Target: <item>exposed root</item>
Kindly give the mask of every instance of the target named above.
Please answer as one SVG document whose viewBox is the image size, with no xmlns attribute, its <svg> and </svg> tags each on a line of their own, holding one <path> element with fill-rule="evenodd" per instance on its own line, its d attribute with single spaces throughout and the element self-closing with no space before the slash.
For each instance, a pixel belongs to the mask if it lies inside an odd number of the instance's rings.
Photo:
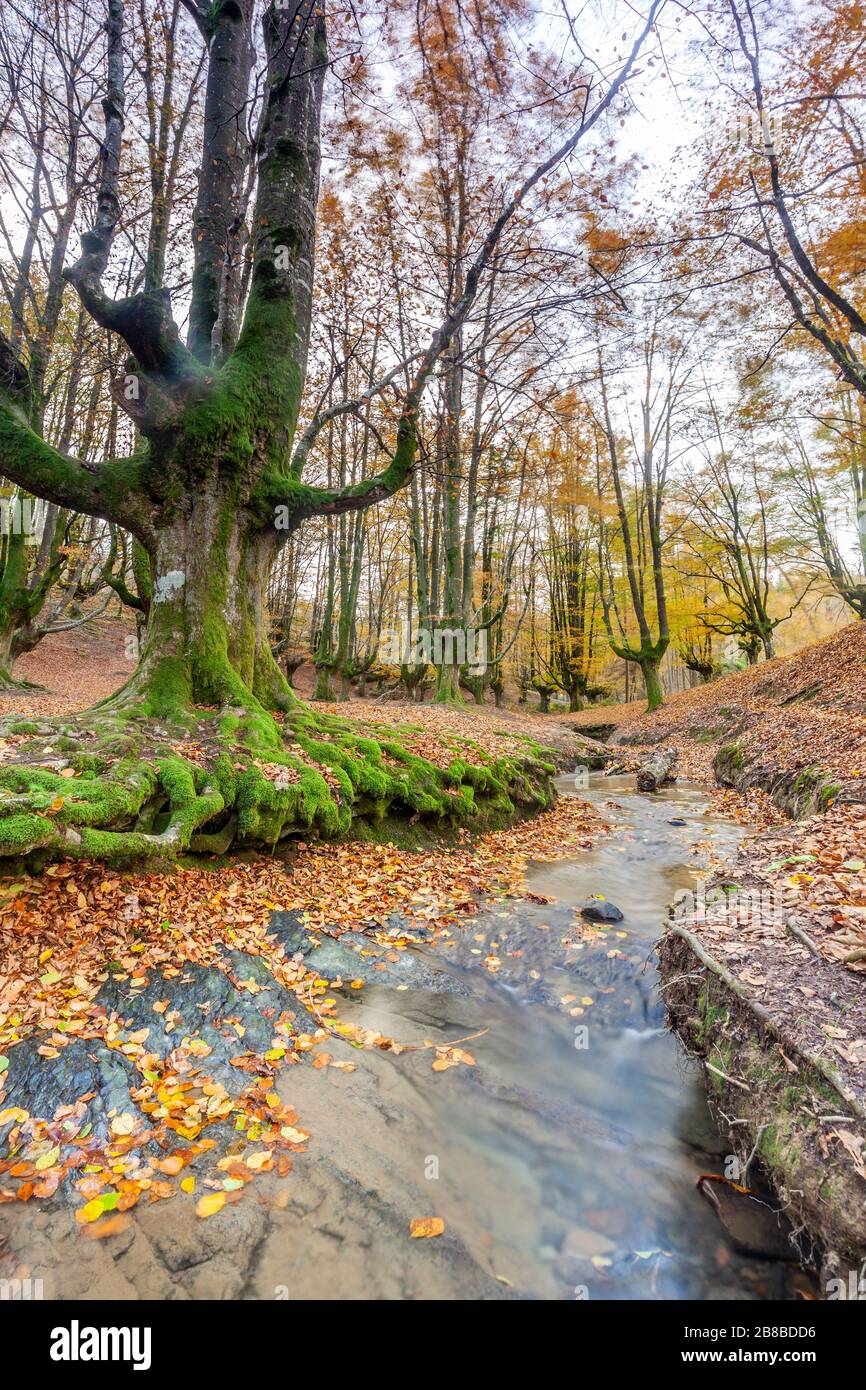
<svg viewBox="0 0 866 1390">
<path fill-rule="evenodd" d="M 287 837 L 334 839 L 348 836 L 359 820 L 370 834 L 390 813 L 445 826 L 474 822 L 482 829 L 513 819 L 521 807 L 533 811 L 551 803 L 553 766 L 528 742 L 520 753 L 496 758 L 468 739 L 444 738 L 423 757 L 412 751 L 413 730 L 376 727 L 374 738 L 347 719 L 298 706 L 280 723 L 259 707 L 189 708 L 162 720 L 118 701 L 80 715 L 40 721 L 10 717 L 0 722 L 0 857 L 39 863 L 58 858 L 123 861 L 170 859 L 189 852 L 223 854 L 233 847 L 272 847 Z"/>
<path fill-rule="evenodd" d="M 18 693 L 37 692 L 45 691 L 46 687 L 37 683 L 29 681 L 23 678 L 16 678 L 7 670 L 0 666 L 0 696 Z"/>
</svg>

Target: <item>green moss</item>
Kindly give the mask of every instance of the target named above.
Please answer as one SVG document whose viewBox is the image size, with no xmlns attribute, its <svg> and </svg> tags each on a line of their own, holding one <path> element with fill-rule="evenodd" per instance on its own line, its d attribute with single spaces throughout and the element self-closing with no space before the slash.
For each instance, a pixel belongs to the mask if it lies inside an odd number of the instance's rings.
<svg viewBox="0 0 866 1390">
<path fill-rule="evenodd" d="M 423 733 L 412 725 L 363 733 L 351 721 L 297 707 L 281 727 L 268 712 L 250 702 L 204 719 L 201 711 L 184 706 L 174 717 L 152 715 L 169 689 L 169 705 L 183 692 L 163 665 L 156 695 L 139 707 L 129 698 L 87 716 L 87 745 L 73 718 L 62 723 L 64 745 L 76 777 L 34 764 L 59 743 L 60 730 L 51 722 L 32 726 L 31 763 L 0 767 L 0 856 L 102 858 L 126 861 L 185 855 L 191 849 L 224 851 L 231 844 L 270 847 L 290 835 L 337 840 L 353 834 L 382 838 L 402 823 L 401 840 L 422 843 L 459 827 L 494 828 L 552 801 L 551 766 L 530 741 L 520 753 L 495 758 L 469 738 L 441 738 L 451 755 L 440 765 L 416 754 L 406 741 Z M 198 741 L 205 725 L 212 752 L 204 767 L 182 756 L 184 742 L 191 735 Z"/>
</svg>

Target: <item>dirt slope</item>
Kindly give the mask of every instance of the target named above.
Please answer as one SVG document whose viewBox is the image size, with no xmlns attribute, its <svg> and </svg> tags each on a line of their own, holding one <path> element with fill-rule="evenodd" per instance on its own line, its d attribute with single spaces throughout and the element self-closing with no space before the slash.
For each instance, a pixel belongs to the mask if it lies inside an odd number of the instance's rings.
<svg viewBox="0 0 866 1390">
<path fill-rule="evenodd" d="M 719 749 L 738 743 L 750 767 L 771 766 L 777 776 L 818 768 L 843 789 L 845 799 L 866 800 L 866 623 L 856 623 L 790 657 L 780 658 L 669 697 L 662 709 L 648 716 L 644 702 L 589 709 L 577 714 L 556 716 L 557 720 L 579 730 L 605 722 L 616 726 L 614 741 L 629 744 L 671 743 L 678 748 L 682 770 L 694 776 L 708 776 Z"/>
</svg>

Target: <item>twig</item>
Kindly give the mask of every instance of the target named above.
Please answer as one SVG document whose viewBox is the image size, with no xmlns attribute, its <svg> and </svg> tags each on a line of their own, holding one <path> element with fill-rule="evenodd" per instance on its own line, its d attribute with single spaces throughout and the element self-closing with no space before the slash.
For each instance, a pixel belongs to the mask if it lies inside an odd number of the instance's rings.
<svg viewBox="0 0 866 1390">
<path fill-rule="evenodd" d="M 786 931 L 802 943 L 810 952 L 814 956 L 820 958 L 821 954 L 815 943 L 802 928 L 797 925 L 795 919 L 789 918 L 786 924 Z"/>
<path fill-rule="evenodd" d="M 721 1078 L 743 1091 L 750 1092 L 751 1088 L 745 1083 L 732 1077 L 705 1059 L 703 1064 L 710 1070 Z"/>
<path fill-rule="evenodd" d="M 452 1041 L 451 1042 L 435 1043 L 427 1041 L 421 1044 L 405 1045 L 401 1047 L 401 1051 L 406 1052 L 420 1050 L 427 1050 L 434 1047 L 437 1050 L 450 1048 L 465 1042 L 471 1041 L 483 1036 L 489 1031 L 489 1027 L 483 1029 Z"/>
<path fill-rule="evenodd" d="M 769 1122 L 765 1122 L 759 1127 L 753 1147 L 744 1167 L 742 1177 L 743 1185 L 745 1186 L 750 1166 L 756 1155 L 763 1133 L 769 1127 Z"/>
</svg>

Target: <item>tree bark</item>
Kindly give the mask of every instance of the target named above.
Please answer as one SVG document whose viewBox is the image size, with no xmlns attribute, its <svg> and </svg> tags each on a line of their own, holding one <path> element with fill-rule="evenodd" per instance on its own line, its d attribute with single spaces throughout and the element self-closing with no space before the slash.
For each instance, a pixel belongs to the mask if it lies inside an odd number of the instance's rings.
<svg viewBox="0 0 866 1390">
<path fill-rule="evenodd" d="M 266 624 L 267 580 L 280 543 L 275 530 L 261 526 L 239 501 L 235 486 L 212 475 L 169 523 L 158 530 L 151 554 L 153 590 L 139 670 L 118 698 L 142 698 L 147 712 L 164 716 L 190 705 L 247 706 L 251 698 L 267 709 L 289 708 L 296 702 L 272 655 Z"/>
</svg>

